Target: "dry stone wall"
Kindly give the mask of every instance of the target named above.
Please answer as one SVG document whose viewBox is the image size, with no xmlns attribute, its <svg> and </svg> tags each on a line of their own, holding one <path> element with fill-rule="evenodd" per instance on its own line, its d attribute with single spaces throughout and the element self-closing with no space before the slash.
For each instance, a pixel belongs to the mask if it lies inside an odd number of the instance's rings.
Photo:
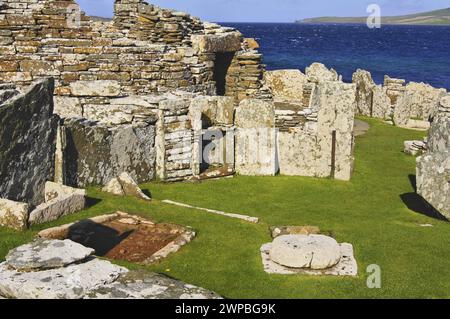
<svg viewBox="0 0 450 319">
<path fill-rule="evenodd" d="M 243 36 L 237 30 L 203 22 L 185 13 L 160 8 L 140 0 L 116 0 L 114 22 L 92 22 L 89 17 L 77 12 L 74 1 L 43 0 L 39 1 L 6 0 L 0 10 L 0 29 L 2 46 L 0 50 L 0 82 L 12 82 L 25 86 L 41 76 L 52 76 L 56 79 L 55 110 L 63 117 L 83 116 L 95 121 L 90 116 L 94 108 L 106 109 L 115 98 L 164 92 L 179 89 L 211 95 L 217 93 L 216 82 L 224 81 L 226 88 L 224 94 L 235 96 L 237 103 L 244 98 L 258 95 L 261 84 L 263 68 L 260 53 L 243 45 Z M 222 54 L 228 54 L 231 60 L 223 66 Z"/>
</svg>

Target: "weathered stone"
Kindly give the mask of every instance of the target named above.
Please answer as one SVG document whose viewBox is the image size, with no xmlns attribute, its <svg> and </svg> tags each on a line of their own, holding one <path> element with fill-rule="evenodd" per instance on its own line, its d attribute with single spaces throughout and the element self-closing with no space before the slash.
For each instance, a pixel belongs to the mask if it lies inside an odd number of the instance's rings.
<svg viewBox="0 0 450 319">
<path fill-rule="evenodd" d="M 237 128 L 236 136 L 235 163 L 237 173 L 244 175 L 273 175 L 277 172 L 276 163 L 276 146 L 275 115 L 274 104 L 260 100 L 253 100 L 249 99 L 241 102 L 235 113 L 235 124 Z"/>
<path fill-rule="evenodd" d="M 429 85 L 424 83 L 419 83 L 411 82 L 406 85 L 405 90 L 405 94 L 411 97 L 410 101 L 409 110 L 409 118 L 414 119 L 418 119 L 426 121 L 433 117 L 437 114 L 440 99 L 446 94 L 446 89 L 436 89 Z"/>
<path fill-rule="evenodd" d="M 259 49 L 260 47 L 259 43 L 253 38 L 245 38 L 243 42 L 244 46 L 247 48 L 252 50 Z"/>
<path fill-rule="evenodd" d="M 355 85 L 342 83 L 337 81 L 322 81 L 316 87 L 311 95 L 310 109 L 305 109 L 300 112 L 307 120 L 304 126 L 291 127 L 286 131 L 278 132 L 278 159 L 281 174 L 290 175 L 325 177 L 332 177 L 343 180 L 350 180 L 353 168 L 353 135 L 356 90 Z"/>
<path fill-rule="evenodd" d="M 53 94 L 54 82 L 51 78 L 38 81 L 22 94 L 17 95 L 7 100 L 4 104 L 0 105 L 0 181 L 0 197 L 6 198 L 17 201 L 22 201 L 32 205 L 37 205 L 44 200 L 44 191 L 45 181 L 53 179 L 54 171 L 54 164 L 55 142 L 58 119 L 53 113 Z"/>
<path fill-rule="evenodd" d="M 391 109 L 390 100 L 385 91 L 381 85 L 376 85 L 372 78 L 371 73 L 364 70 L 359 69 L 353 74 L 352 81 L 356 86 L 357 113 L 362 115 L 384 119 L 389 118 Z"/>
<path fill-rule="evenodd" d="M 155 126 L 151 125 L 141 126 L 124 125 L 111 128 L 82 119 L 69 119 L 64 122 L 67 144 L 64 151 L 66 162 L 66 184 L 81 187 L 92 185 L 103 185 L 126 170 L 138 183 L 151 181 L 155 173 L 155 162 L 156 152 L 154 147 L 155 135 Z"/>
<path fill-rule="evenodd" d="M 314 99 L 313 108 L 318 108 L 318 121 L 317 125 L 318 133 L 317 137 L 320 153 L 318 157 L 317 176 L 322 177 L 332 176 L 337 179 L 344 180 L 350 180 L 353 169 L 354 158 L 353 153 L 354 148 L 353 139 L 354 115 L 356 107 L 355 94 L 356 89 L 354 85 L 337 82 L 323 82 L 318 85 Z M 335 144 L 333 148 L 333 132 L 335 132 Z"/>
<path fill-rule="evenodd" d="M 233 32 L 229 33 L 212 35 L 194 35 L 192 38 L 193 46 L 197 49 L 202 53 L 214 53 L 235 52 L 241 50 L 241 45 L 242 35 L 238 32 Z"/>
<path fill-rule="evenodd" d="M 23 230 L 27 228 L 27 224 L 29 211 L 29 206 L 25 203 L 16 202 L 5 199 L 0 199 L 0 226 L 8 227 L 17 230 Z"/>
<path fill-rule="evenodd" d="M 82 117 L 83 113 L 83 110 L 82 105 L 79 99 L 74 97 L 55 96 L 54 99 L 54 113 L 58 115 L 63 118 L 76 117 Z"/>
<path fill-rule="evenodd" d="M 450 149 L 450 117 L 440 116 L 436 117 L 431 125 L 428 136 L 428 147 L 431 152 L 442 152 Z"/>
<path fill-rule="evenodd" d="M 412 99 L 410 95 L 403 95 L 397 102 L 394 109 L 393 120 L 395 125 L 402 127 L 406 127 L 409 119 L 410 119 L 410 106 L 412 102 Z"/>
<path fill-rule="evenodd" d="M 278 70 L 274 71 L 268 71 L 264 73 L 264 79 L 267 86 L 271 89 L 273 96 L 276 100 L 289 101 L 294 101 L 301 104 L 303 99 L 303 86 L 308 80 L 306 76 L 299 70 Z"/>
<path fill-rule="evenodd" d="M 125 196 L 125 193 L 120 182 L 119 182 L 118 178 L 112 178 L 102 189 L 102 191 L 105 192 L 118 196 Z"/>
<path fill-rule="evenodd" d="M 276 263 L 270 259 L 270 252 L 272 247 L 272 243 L 268 243 L 263 245 L 260 250 L 264 271 L 269 274 L 290 275 L 316 275 L 347 276 L 357 276 L 358 272 L 358 266 L 354 256 L 353 247 L 351 244 L 345 243 L 340 244 L 341 257 L 339 263 L 334 266 L 333 267 L 321 270 L 308 269 L 304 268 L 291 268 Z"/>
<path fill-rule="evenodd" d="M 447 218 L 450 219 L 450 149 L 440 152 L 431 152 L 417 158 L 417 170 L 416 177 L 417 193 L 429 203 L 434 209 Z"/>
<path fill-rule="evenodd" d="M 316 157 L 317 159 L 316 153 L 318 152 L 317 145 L 317 125 L 310 125 L 311 130 L 293 129 L 288 132 L 279 132 L 277 136 L 278 140 L 278 158 L 280 169 L 280 174 L 291 176 L 316 176 L 317 166 Z"/>
<path fill-rule="evenodd" d="M 300 268 L 323 269 L 330 268 L 335 265 L 340 261 L 341 255 L 340 246 L 333 238 L 321 235 L 284 235 L 274 239 L 270 252 L 270 258 L 275 262 L 284 266 L 295 268 Z"/>
<path fill-rule="evenodd" d="M 18 271 L 31 271 L 52 269 L 62 267 L 85 260 L 88 257 L 95 253 L 93 249 L 85 247 L 70 240 L 55 240 L 37 239 L 31 243 L 20 246 L 10 251 L 6 257 L 6 265 Z"/>
<path fill-rule="evenodd" d="M 148 196 L 144 194 L 137 184 L 129 174 L 123 171 L 117 178 L 114 178 L 109 182 L 105 186 L 102 190 L 105 192 L 111 193 L 115 195 L 124 196 L 130 196 L 146 200 L 152 200 Z"/>
<path fill-rule="evenodd" d="M 413 140 L 415 141 L 405 141 L 404 144 L 404 152 L 407 154 L 411 155 L 416 156 L 421 154 L 427 150 L 427 146 L 425 142 L 423 141 Z"/>
<path fill-rule="evenodd" d="M 274 238 L 285 235 L 304 235 L 317 234 L 321 233 L 319 227 L 315 226 L 274 226 L 269 228 L 272 236 L 272 238 Z"/>
<path fill-rule="evenodd" d="M 339 77 L 336 71 L 332 69 L 328 69 L 324 64 L 318 63 L 314 63 L 310 65 L 312 66 L 307 67 L 305 71 L 305 73 L 308 79 L 308 81 L 312 82 L 317 83 L 324 81 L 338 81 Z"/>
<path fill-rule="evenodd" d="M 391 116 L 391 104 L 390 100 L 385 91 L 381 85 L 378 85 L 372 88 L 373 95 L 372 116 L 373 117 L 383 119 L 389 119 Z"/>
<path fill-rule="evenodd" d="M 81 299 L 91 291 L 109 284 L 115 281 L 119 276 L 127 271 L 126 269 L 112 264 L 110 262 L 97 259 L 93 259 L 85 263 L 70 265 L 66 267 L 34 272 L 20 272 L 9 269 L 8 264 L 4 263 L 0 264 L 0 295 L 8 298 L 27 299 Z"/>
<path fill-rule="evenodd" d="M 159 274 L 143 272 L 144 271 L 131 271 L 122 276 L 114 283 L 100 287 L 91 291 L 87 294 L 87 298 L 94 299 L 222 299 L 219 295 L 211 291 L 181 282 L 164 276 Z"/>
<path fill-rule="evenodd" d="M 100 80 L 96 81 L 80 81 L 74 82 L 70 84 L 71 93 L 75 96 L 101 96 L 112 97 L 119 96 L 121 91 L 119 82 L 110 80 Z"/>
<path fill-rule="evenodd" d="M 37 206 L 34 210 L 30 212 L 29 219 L 29 224 L 32 225 L 39 224 L 56 220 L 63 216 L 75 213 L 84 209 L 86 204 L 86 200 L 84 195 L 79 193 L 74 193 L 70 194 L 66 194 L 59 196 Z"/>
<path fill-rule="evenodd" d="M 76 194 L 82 196 L 86 196 L 86 190 L 82 189 L 78 189 L 67 186 L 52 182 L 46 182 L 45 187 L 45 202 L 47 202 L 55 198 L 59 197 L 63 197 L 63 196 Z"/>
</svg>

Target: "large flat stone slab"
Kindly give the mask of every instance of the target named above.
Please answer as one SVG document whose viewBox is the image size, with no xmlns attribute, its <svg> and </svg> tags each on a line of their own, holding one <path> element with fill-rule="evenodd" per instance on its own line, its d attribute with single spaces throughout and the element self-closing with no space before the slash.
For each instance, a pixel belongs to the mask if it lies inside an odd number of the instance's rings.
<svg viewBox="0 0 450 319">
<path fill-rule="evenodd" d="M 115 282 L 108 285 L 96 288 L 88 293 L 87 298 L 94 299 L 222 299 L 219 295 L 211 291 L 173 279 L 158 274 L 139 271 L 131 271 L 122 276 Z"/>
<path fill-rule="evenodd" d="M 10 251 L 6 257 L 6 265 L 19 271 L 27 271 L 58 268 L 66 266 L 83 260 L 95 253 L 93 249 L 85 247 L 79 244 L 69 240 L 55 240 L 37 239 L 31 243 L 20 246 Z"/>
<path fill-rule="evenodd" d="M 35 272 L 20 272 L 10 269 L 7 263 L 0 264 L 0 295 L 8 298 L 27 299 L 82 299 L 88 292 L 112 283 L 122 274 L 127 272 L 127 269 L 114 265 L 110 262 L 97 259 L 93 259 L 85 263 L 71 265 L 67 267 Z"/>
</svg>

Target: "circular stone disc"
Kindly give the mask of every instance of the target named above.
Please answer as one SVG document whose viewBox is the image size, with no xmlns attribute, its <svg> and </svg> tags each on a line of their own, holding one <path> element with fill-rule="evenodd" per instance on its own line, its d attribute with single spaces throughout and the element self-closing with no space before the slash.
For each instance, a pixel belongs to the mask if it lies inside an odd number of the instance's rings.
<svg viewBox="0 0 450 319">
<path fill-rule="evenodd" d="M 270 252 L 270 257 L 272 261 L 284 266 L 294 268 L 307 268 L 319 270 L 329 268 L 335 265 L 340 261 L 341 255 L 340 245 L 333 238 L 322 235 L 285 235 L 276 238 L 273 242 Z"/>
</svg>

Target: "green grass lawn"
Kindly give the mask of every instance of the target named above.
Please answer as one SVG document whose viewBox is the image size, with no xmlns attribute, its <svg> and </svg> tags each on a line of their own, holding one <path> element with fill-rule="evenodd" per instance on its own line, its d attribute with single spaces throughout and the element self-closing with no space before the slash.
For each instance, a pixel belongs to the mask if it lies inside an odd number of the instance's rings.
<svg viewBox="0 0 450 319">
<path fill-rule="evenodd" d="M 82 218 L 120 210 L 149 217 L 157 221 L 166 221 L 192 226 L 198 233 L 195 240 L 164 261 L 147 269 L 213 290 L 228 298 L 450 298 L 450 224 L 429 217 L 409 209 L 401 197 L 416 200 L 409 176 L 415 174 L 415 159 L 402 153 L 404 140 L 422 138 L 424 133 L 393 127 L 371 119 L 366 119 L 371 125 L 369 132 L 356 140 L 356 159 L 354 176 L 350 182 L 300 177 L 242 177 L 197 183 L 176 183 L 172 184 L 152 183 L 142 186 L 151 192 L 154 200 L 150 203 L 130 198 L 119 198 L 102 193 L 95 188 L 89 189 L 89 195 L 99 200 L 97 204 L 81 213 L 66 217 L 56 222 L 36 227 L 29 231 L 20 233 L 0 228 L 0 260 L 3 260 L 8 250 L 32 239 L 36 232 L 47 227 L 62 224 Z M 271 241 L 268 229 L 272 225 L 315 225 L 331 233 L 340 242 L 353 243 L 359 268 L 359 276 L 355 278 L 269 275 L 263 272 L 259 250 L 262 244 Z M 161 203 L 164 198 L 199 206 L 260 217 L 260 224 L 255 224 L 194 210 L 172 206 Z M 382 289 L 368 289 L 366 285 L 367 274 L 366 269 L 369 264 L 378 264 L 382 271 Z M 432 224 L 434 227 L 421 227 L 420 224 Z M 139 266 L 124 264 L 131 267 Z"/>
</svg>

